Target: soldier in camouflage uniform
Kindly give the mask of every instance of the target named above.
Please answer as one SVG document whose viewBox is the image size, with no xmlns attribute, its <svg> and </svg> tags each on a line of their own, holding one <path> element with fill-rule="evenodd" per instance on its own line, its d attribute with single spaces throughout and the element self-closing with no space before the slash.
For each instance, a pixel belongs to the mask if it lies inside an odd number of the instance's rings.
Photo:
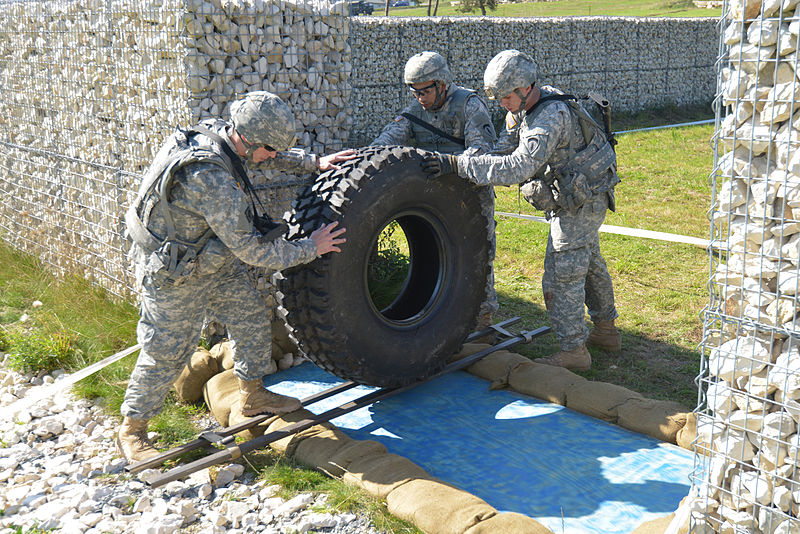
<svg viewBox="0 0 800 534">
<path fill-rule="evenodd" d="M 295 141 L 295 121 L 287 105 L 272 93 L 256 91 L 231 105 L 231 122 L 207 119 L 191 130 L 179 129 L 168 138 L 146 173 L 137 199 L 126 214 L 127 233 L 133 240 L 131 251 L 137 283 L 142 288 L 137 337 L 142 347 L 120 410 L 124 418 L 116 442 L 125 459 L 138 462 L 158 453 L 147 438 L 147 422 L 162 409 L 165 396 L 189 358 L 199 338 L 205 312 L 210 310 L 227 325 L 234 347 L 234 373 L 238 380 L 243 414 L 286 413 L 301 408 L 300 401 L 265 390 L 261 378 L 276 370 L 270 354 L 271 342 L 270 324 L 264 303 L 246 272 L 246 264 L 277 270 L 311 261 L 324 254 L 341 250 L 336 246 L 345 242 L 335 222 L 317 229 L 309 238 L 290 242 L 278 235 L 282 231 L 264 233 L 256 229 L 256 209 L 243 164 L 307 171 L 337 169 L 336 162 L 354 157 L 349 150 L 321 158 L 291 147 Z"/>
<path fill-rule="evenodd" d="M 432 178 L 453 172 L 478 184 L 507 185 L 521 183 L 523 193 L 537 208 L 545 210 L 550 223 L 542 284 L 546 307 L 561 350 L 549 358 L 536 360 L 542 363 L 578 370 L 588 370 L 592 363 L 586 344 L 614 351 L 621 349 L 621 336 L 614 323 L 618 314 L 615 307 L 612 281 L 599 248 L 599 230 L 607 209 L 614 209 L 613 187 L 619 182 L 613 149 L 605 135 L 594 135 L 588 142 L 578 111 L 558 96 L 564 94 L 551 86 L 536 87 L 536 64 L 527 54 L 514 50 L 506 50 L 493 58 L 487 66 L 484 77 L 485 90 L 489 98 L 498 99 L 508 112 L 504 127 L 493 154 L 472 157 L 435 154 L 427 157 L 423 166 Z M 584 303 L 595 326 L 591 333 L 586 329 Z"/>
<path fill-rule="evenodd" d="M 456 85 L 445 59 L 437 52 L 425 51 L 410 57 L 405 66 L 403 80 L 415 98 L 392 122 L 386 125 L 371 145 L 396 145 L 415 146 L 421 149 L 450 154 L 478 155 L 490 152 L 497 138 L 487 106 L 474 91 Z M 490 268 L 486 289 L 486 297 L 479 311 L 478 330 L 492 324 L 492 315 L 498 308 L 494 284 L 492 264 L 495 249 L 494 192 L 492 186 L 483 185 L 478 187 L 483 213 L 487 220 L 487 226 L 491 241 Z M 433 131 L 416 121 L 421 121 L 441 131 Z"/>
</svg>

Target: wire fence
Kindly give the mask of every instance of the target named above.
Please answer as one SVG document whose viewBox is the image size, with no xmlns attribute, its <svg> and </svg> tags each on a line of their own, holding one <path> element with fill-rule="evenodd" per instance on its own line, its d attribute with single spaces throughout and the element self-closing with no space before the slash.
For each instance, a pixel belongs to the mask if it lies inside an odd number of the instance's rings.
<svg viewBox="0 0 800 534">
<path fill-rule="evenodd" d="M 351 122 L 346 111 L 350 49 L 345 37 L 349 23 L 346 4 L 315 0 L 57 0 L 48 2 L 23 0 L 0 3 L 0 235 L 14 247 L 32 254 L 62 272 L 80 272 L 118 296 L 129 297 L 133 289 L 120 220 L 122 206 L 129 205 L 143 171 L 174 127 L 191 125 L 206 117 L 229 117 L 229 104 L 247 92 L 265 89 L 279 94 L 292 108 L 297 119 L 299 146 L 321 153 L 343 148 Z M 261 196 L 277 209 L 286 208 L 303 177 L 255 172 L 252 178 Z"/>
<path fill-rule="evenodd" d="M 692 532 L 724 532 L 779 533 L 800 532 L 800 436 L 797 431 L 800 415 L 800 323 L 798 299 L 800 292 L 800 141 L 800 85 L 797 80 L 800 24 L 797 0 L 773 1 L 725 0 L 721 22 L 716 105 L 715 162 L 712 174 L 711 240 L 720 247 L 710 249 L 709 303 L 703 314 L 702 371 L 698 378 L 700 394 L 697 414 L 697 463 L 693 479 L 697 496 L 690 504 Z"/>
</svg>

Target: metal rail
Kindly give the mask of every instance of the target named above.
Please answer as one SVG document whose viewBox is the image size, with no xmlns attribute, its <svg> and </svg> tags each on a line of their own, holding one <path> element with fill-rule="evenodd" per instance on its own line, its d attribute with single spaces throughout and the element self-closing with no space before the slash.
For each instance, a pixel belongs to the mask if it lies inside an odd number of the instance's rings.
<svg viewBox="0 0 800 534">
<path fill-rule="evenodd" d="M 215 445 L 225 447 L 204 457 L 189 463 L 172 469 L 149 481 L 149 486 L 158 487 L 172 481 L 181 479 L 195 472 L 217 464 L 234 460 L 247 453 L 266 446 L 274 442 L 340 416 L 393 396 L 451 372 L 465 368 L 491 353 L 508 348 L 523 342 L 530 342 L 535 338 L 550 332 L 550 327 L 543 327 L 513 335 L 503 328 L 520 320 L 513 318 L 468 336 L 467 341 L 473 340 L 494 332 L 500 333 L 507 338 L 483 350 L 451 363 L 438 372 L 422 380 L 403 386 L 379 389 L 315 416 L 306 418 L 282 429 L 270 432 L 235 446 L 234 436 L 238 433 L 277 416 L 269 414 L 260 415 L 216 432 L 204 432 L 195 440 L 160 454 L 147 460 L 128 466 L 127 470 L 133 473 L 160 465 L 164 462 L 190 451 Z M 303 405 L 308 405 L 350 389 L 359 384 L 350 381 L 325 390 L 302 400 Z"/>
</svg>

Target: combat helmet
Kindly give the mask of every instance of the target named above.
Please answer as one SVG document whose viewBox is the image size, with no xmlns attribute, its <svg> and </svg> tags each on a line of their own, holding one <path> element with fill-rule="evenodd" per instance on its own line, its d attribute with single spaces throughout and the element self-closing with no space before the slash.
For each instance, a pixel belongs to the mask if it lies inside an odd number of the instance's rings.
<svg viewBox="0 0 800 534">
<path fill-rule="evenodd" d="M 412 56 L 405 65 L 403 80 L 406 85 L 410 85 L 430 81 L 439 81 L 448 84 L 452 82 L 453 78 L 446 61 L 441 55 L 435 52 L 425 51 Z"/>
<path fill-rule="evenodd" d="M 484 89 L 487 96 L 490 100 L 500 99 L 508 95 L 518 88 L 536 84 L 537 66 L 533 59 L 525 53 L 515 50 L 504 50 L 491 59 L 485 70 L 484 77 Z M 524 100 L 523 95 L 517 95 Z"/>
<path fill-rule="evenodd" d="M 243 99 L 238 100 L 231 105 L 231 119 L 237 132 L 244 137 L 249 145 L 257 147 L 267 145 L 279 151 L 286 150 L 295 144 L 296 140 L 295 129 L 295 119 L 287 104 L 282 101 L 277 95 L 266 91 L 256 91 L 248 93 Z"/>
</svg>

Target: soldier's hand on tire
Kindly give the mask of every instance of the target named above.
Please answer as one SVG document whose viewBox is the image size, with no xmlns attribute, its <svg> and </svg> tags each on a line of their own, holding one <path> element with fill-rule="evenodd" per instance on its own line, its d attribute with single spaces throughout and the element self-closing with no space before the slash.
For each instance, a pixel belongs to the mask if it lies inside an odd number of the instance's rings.
<svg viewBox="0 0 800 534">
<path fill-rule="evenodd" d="M 341 168 L 336 163 L 353 159 L 356 157 L 354 150 L 348 149 L 325 156 L 319 157 L 317 163 L 318 169 L 323 172 L 332 169 L 337 169 Z"/>
<path fill-rule="evenodd" d="M 338 220 L 323 226 L 311 233 L 310 237 L 316 246 L 317 250 L 317 256 L 321 256 L 329 252 L 341 252 L 340 248 L 337 246 L 346 242 L 345 238 L 338 237 L 345 233 L 346 229 L 342 228 L 337 230 Z"/>
<path fill-rule="evenodd" d="M 444 154 L 436 152 L 429 152 L 424 155 L 421 164 L 422 170 L 427 174 L 429 179 L 436 179 L 449 174 L 458 174 L 458 157 L 454 155 Z"/>
</svg>

